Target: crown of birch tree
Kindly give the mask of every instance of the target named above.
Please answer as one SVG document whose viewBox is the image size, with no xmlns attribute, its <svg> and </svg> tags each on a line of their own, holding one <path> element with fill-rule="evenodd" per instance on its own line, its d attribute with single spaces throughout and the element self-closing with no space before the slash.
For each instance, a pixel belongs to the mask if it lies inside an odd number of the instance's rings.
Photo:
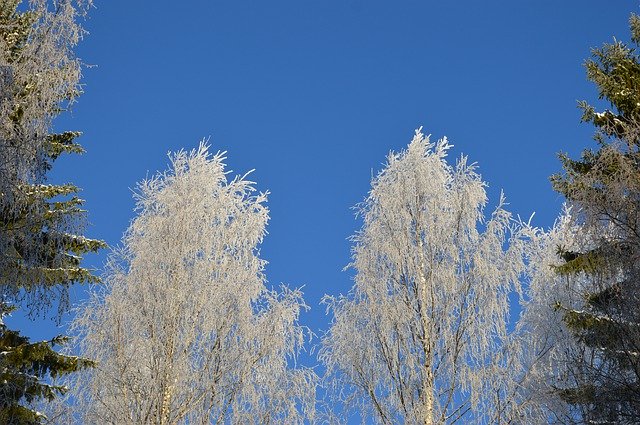
<svg viewBox="0 0 640 425">
<path fill-rule="evenodd" d="M 75 319 L 74 327 L 81 335 L 81 355 L 98 360 L 98 367 L 85 373 L 77 384 L 77 406 L 81 423 L 135 424 L 226 423 L 302 423 L 305 417 L 313 417 L 316 377 L 310 369 L 290 366 L 305 342 L 305 329 L 297 324 L 300 309 L 305 308 L 300 291 L 284 288 L 279 292 L 265 288 L 264 261 L 259 258 L 257 248 L 263 238 L 268 218 L 265 193 L 256 193 L 251 183 L 243 177 L 227 181 L 223 154 L 210 155 L 204 143 L 196 151 L 172 153 L 170 170 L 140 183 L 136 195 L 138 216 L 133 220 L 123 239 L 123 247 L 111 255 L 103 291 L 94 294 Z"/>
<path fill-rule="evenodd" d="M 323 338 L 320 358 L 327 368 L 325 379 L 333 402 L 358 411 L 361 416 L 376 423 L 440 424 L 461 421 L 472 423 L 500 423 L 499 417 L 508 415 L 511 408 L 507 399 L 511 386 L 508 370 L 512 361 L 504 349 L 508 342 L 509 294 L 520 289 L 519 278 L 524 269 L 525 239 L 503 206 L 503 199 L 485 223 L 483 209 L 487 200 L 484 183 L 464 155 L 453 168 L 445 160 L 451 146 L 445 138 L 434 144 L 418 130 L 405 152 L 389 154 L 387 165 L 374 180 L 368 198 L 357 208 L 364 221 L 362 229 L 353 237 L 353 268 L 356 272 L 354 285 L 347 296 L 325 298 L 334 317 L 330 330 Z"/>
<path fill-rule="evenodd" d="M 528 254 L 529 280 L 526 290 L 527 294 L 515 334 L 520 338 L 516 346 L 521 351 L 521 369 L 523 378 L 517 390 L 520 396 L 518 408 L 522 419 L 515 423 L 553 423 L 570 424 L 583 423 L 580 414 L 559 395 L 560 391 L 581 380 L 580 361 L 589 357 L 588 351 L 574 336 L 573 332 L 564 320 L 567 311 L 581 311 L 584 307 L 584 295 L 593 289 L 593 283 L 586 275 L 577 275 L 567 279 L 566 275 L 558 274 L 557 268 L 561 261 L 558 252 L 558 246 L 569 252 L 574 252 L 594 245 L 592 240 L 582 231 L 581 226 L 576 224 L 571 208 L 565 207 L 553 227 L 545 232 L 539 232 Z"/>
</svg>

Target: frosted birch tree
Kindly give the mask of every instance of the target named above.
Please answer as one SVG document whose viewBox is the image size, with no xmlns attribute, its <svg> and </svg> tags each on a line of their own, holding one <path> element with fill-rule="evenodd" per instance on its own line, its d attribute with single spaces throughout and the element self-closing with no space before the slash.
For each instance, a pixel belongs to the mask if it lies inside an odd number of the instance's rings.
<svg viewBox="0 0 640 425">
<path fill-rule="evenodd" d="M 263 272 L 265 263 L 258 255 L 258 246 L 264 235 L 268 217 L 265 193 L 256 193 L 250 181 L 243 177 L 227 180 L 223 154 L 210 155 L 204 143 L 196 151 L 172 153 L 170 170 L 140 183 L 136 196 L 138 214 L 125 234 L 122 248 L 111 255 L 103 291 L 94 294 L 75 319 L 73 328 L 82 336 L 81 354 L 98 361 L 97 369 L 86 372 L 77 384 L 77 419 L 82 423 L 121 424 L 298 423 L 313 417 L 316 377 L 310 369 L 293 366 L 305 340 L 305 329 L 298 324 L 298 316 L 305 307 L 300 291 L 284 288 L 279 292 L 267 289 Z"/>
<path fill-rule="evenodd" d="M 588 363 L 593 353 L 574 337 L 574 332 L 566 323 L 567 312 L 583 312 L 585 295 L 595 290 L 594 282 L 585 275 L 568 276 L 557 273 L 563 261 L 558 251 L 579 251 L 594 245 L 575 222 L 570 208 L 565 208 L 552 228 L 536 237 L 535 247 L 529 250 L 530 279 L 527 288 L 527 300 L 523 305 L 523 311 L 516 331 L 518 342 L 515 346 L 521 350 L 521 370 L 526 371 L 518 391 L 520 397 L 518 411 L 528 419 L 528 423 L 556 423 L 571 424 L 580 423 L 581 413 L 559 394 L 565 389 L 586 384 L 581 371 L 581 364 Z"/>
<path fill-rule="evenodd" d="M 503 207 L 503 198 L 489 219 L 484 220 L 483 209 L 487 201 L 484 181 L 463 155 L 453 167 L 445 161 L 450 145 L 445 138 L 433 144 L 419 129 L 405 151 L 389 154 L 386 166 L 374 180 L 368 198 L 357 208 L 364 221 L 362 229 L 353 237 L 353 268 L 356 274 L 354 286 L 346 296 L 325 298 L 334 321 L 323 339 L 319 356 L 327 369 L 325 381 L 333 403 L 358 412 L 365 422 L 422 424 L 461 423 L 504 423 L 513 408 L 510 396 L 513 392 L 512 367 L 517 361 L 508 355 L 509 336 L 508 329 L 510 294 L 520 292 L 519 279 L 525 268 L 526 235 Z"/>
</svg>

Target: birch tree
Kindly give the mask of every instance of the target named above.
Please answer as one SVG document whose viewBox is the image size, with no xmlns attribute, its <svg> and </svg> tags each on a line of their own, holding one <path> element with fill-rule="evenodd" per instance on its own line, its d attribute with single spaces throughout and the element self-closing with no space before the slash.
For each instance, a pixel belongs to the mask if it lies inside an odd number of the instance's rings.
<svg viewBox="0 0 640 425">
<path fill-rule="evenodd" d="M 124 235 L 122 247 L 110 256 L 104 290 L 94 294 L 75 319 L 73 327 L 81 336 L 81 355 L 98 360 L 97 368 L 86 373 L 77 384 L 77 419 L 82 423 L 121 424 L 302 423 L 304 418 L 313 418 L 316 378 L 310 369 L 293 366 L 305 340 L 305 329 L 298 324 L 299 311 L 305 308 L 300 291 L 284 288 L 279 292 L 265 288 L 264 261 L 258 255 L 258 246 L 264 235 L 268 217 L 265 193 L 256 193 L 251 182 L 244 177 L 227 180 L 223 154 L 210 155 L 204 143 L 195 151 L 170 154 L 171 168 L 139 184 L 136 196 L 138 214 Z"/>
<path fill-rule="evenodd" d="M 525 268 L 526 236 L 503 207 L 504 198 L 486 221 L 483 214 L 487 199 L 485 185 L 475 168 L 463 155 L 453 167 L 445 159 L 451 146 L 445 138 L 433 144 L 419 129 L 405 151 L 389 154 L 386 166 L 373 181 L 369 195 L 357 209 L 364 222 L 362 229 L 353 237 L 354 286 L 346 296 L 325 298 L 334 321 L 323 339 L 319 357 L 327 369 L 325 381 L 334 403 L 359 413 L 364 422 L 421 424 L 460 423 L 503 423 L 512 410 L 513 384 L 510 375 L 515 360 L 508 355 L 509 335 L 508 330 L 510 294 L 520 292 L 519 279 Z"/>
<path fill-rule="evenodd" d="M 594 282 L 585 275 L 566 276 L 557 272 L 564 265 L 560 252 L 575 252 L 593 247 L 593 242 L 586 238 L 569 207 L 565 207 L 553 227 L 536 238 L 535 247 L 529 250 L 529 280 L 526 290 L 527 301 L 522 305 L 522 314 L 515 333 L 518 341 L 515 345 L 520 351 L 522 380 L 518 388 L 520 414 L 527 418 L 529 423 L 553 423 L 570 424 L 581 423 L 582 414 L 561 393 L 568 394 L 571 387 L 587 384 L 581 371 L 593 352 L 574 337 L 574 332 L 565 320 L 567 312 L 583 312 L 585 295 L 595 290 Z"/>
</svg>

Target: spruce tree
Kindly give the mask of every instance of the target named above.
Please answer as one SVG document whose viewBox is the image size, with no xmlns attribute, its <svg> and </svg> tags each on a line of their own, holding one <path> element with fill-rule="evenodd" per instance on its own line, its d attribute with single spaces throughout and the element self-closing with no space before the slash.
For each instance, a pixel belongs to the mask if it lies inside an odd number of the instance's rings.
<svg viewBox="0 0 640 425">
<path fill-rule="evenodd" d="M 16 331 L 8 328 L 4 318 L 19 305 L 25 307 L 29 314 L 45 313 L 57 303 L 57 319 L 68 307 L 68 287 L 74 283 L 99 281 L 90 271 L 80 266 L 81 256 L 105 246 L 104 242 L 81 236 L 86 213 L 82 208 L 83 200 L 76 196 L 79 189 L 73 184 L 52 185 L 46 183 L 46 174 L 61 153 L 81 153 L 83 148 L 73 140 L 80 134 L 74 131 L 51 135 L 52 120 L 70 104 L 79 91 L 80 64 L 72 50 L 82 33 L 77 22 L 78 4 L 67 1 L 32 0 L 26 6 L 18 0 L 0 0 L 0 423 L 15 424 L 38 424 L 45 419 L 30 404 L 41 399 L 49 400 L 66 391 L 64 387 L 48 384 L 49 379 L 89 366 L 93 362 L 57 353 L 53 347 L 64 342 L 64 337 L 33 343 Z"/>
<path fill-rule="evenodd" d="M 63 344 L 67 341 L 66 337 L 58 336 L 48 341 L 43 341 L 32 343 L 18 331 L 9 329 L 1 319 L 15 308 L 4 303 L 0 303 L 0 349 L 3 353 L 0 359 L 0 393 L 2 397 L 0 404 L 0 423 L 7 424 L 39 424 L 45 419 L 44 415 L 31 408 L 30 404 L 40 399 L 51 401 L 57 396 L 66 393 L 66 387 L 62 385 L 54 385 L 43 381 L 43 377 L 49 376 L 53 378 L 94 365 L 91 361 L 73 356 L 67 356 L 57 353 L 53 347 Z"/>
<path fill-rule="evenodd" d="M 579 102 L 583 112 L 583 120 L 596 126 L 597 149 L 585 150 L 577 161 L 561 154 L 564 173 L 551 177 L 554 188 L 566 197 L 583 243 L 579 251 L 559 246 L 558 253 L 562 260 L 555 271 L 577 287 L 586 288 L 583 307 L 578 310 L 558 303 L 557 308 L 564 312 L 564 321 L 575 337 L 579 347 L 569 364 L 566 385 L 556 389 L 558 395 L 573 408 L 579 423 L 627 424 L 640 422 L 640 58 L 635 50 L 640 42 L 640 18 L 633 14 L 630 19 L 632 47 L 618 40 L 593 50 L 593 57 L 585 63 L 589 81 L 596 83 L 600 99 L 609 102 L 610 108 L 598 111 L 586 102 Z"/>
</svg>

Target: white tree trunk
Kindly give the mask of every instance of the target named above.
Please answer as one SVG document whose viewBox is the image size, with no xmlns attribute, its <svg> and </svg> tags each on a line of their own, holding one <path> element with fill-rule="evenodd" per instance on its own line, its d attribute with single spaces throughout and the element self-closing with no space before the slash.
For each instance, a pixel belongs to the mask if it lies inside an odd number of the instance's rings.
<svg viewBox="0 0 640 425">
<path fill-rule="evenodd" d="M 424 377 L 422 390 L 422 394 L 424 414 L 424 425 L 432 425 L 434 414 L 434 381 L 431 361 L 432 357 L 431 352 L 431 327 L 428 315 L 428 302 L 429 294 L 428 281 L 426 277 L 426 266 L 424 256 L 424 246 L 418 226 L 417 235 L 418 243 L 420 261 L 418 273 L 420 296 L 421 323 L 423 332 L 422 344 L 425 357 L 424 372 Z"/>
</svg>

